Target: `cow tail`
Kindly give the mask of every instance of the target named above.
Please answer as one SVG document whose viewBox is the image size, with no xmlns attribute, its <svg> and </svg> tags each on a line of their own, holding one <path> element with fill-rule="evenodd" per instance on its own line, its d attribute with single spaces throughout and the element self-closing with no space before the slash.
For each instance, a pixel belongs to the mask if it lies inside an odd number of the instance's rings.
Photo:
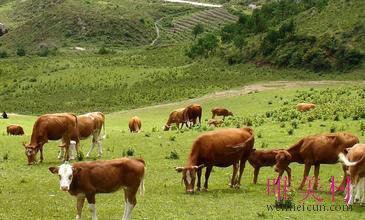
<svg viewBox="0 0 365 220">
<path fill-rule="evenodd" d="M 339 156 L 339 161 L 345 165 L 348 166 L 356 166 L 356 165 L 361 163 L 364 162 L 365 158 L 365 155 L 363 155 L 361 159 L 355 162 L 353 162 L 349 161 L 345 155 L 343 155 L 345 154 L 341 152 L 340 154 L 339 152 L 338 158 Z"/>
<path fill-rule="evenodd" d="M 134 130 L 137 132 L 139 132 L 138 122 L 135 120 L 133 122 Z"/>
<path fill-rule="evenodd" d="M 102 112 L 103 120 L 103 126 L 102 124 L 103 130 L 103 134 L 102 139 L 105 139 L 107 135 L 106 130 L 106 121 L 105 116 Z"/>
<path fill-rule="evenodd" d="M 144 170 L 143 171 L 142 178 L 141 176 L 141 181 L 139 187 L 141 197 L 142 195 L 143 197 L 145 192 L 144 179 L 146 170 L 145 161 L 141 158 L 137 158 L 139 159 L 135 159 L 137 160 L 142 163 L 143 163 L 144 166 L 143 167 Z"/>
</svg>

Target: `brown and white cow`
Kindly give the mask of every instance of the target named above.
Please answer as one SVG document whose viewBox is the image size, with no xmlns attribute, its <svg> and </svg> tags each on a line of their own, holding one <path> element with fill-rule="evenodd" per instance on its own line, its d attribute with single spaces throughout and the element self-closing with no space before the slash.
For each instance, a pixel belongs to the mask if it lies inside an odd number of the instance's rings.
<svg viewBox="0 0 365 220">
<path fill-rule="evenodd" d="M 352 205 L 355 201 L 360 201 L 361 204 L 365 204 L 365 194 L 364 196 L 365 190 L 365 144 L 357 144 L 351 148 L 347 149 L 347 155 L 340 152 L 339 159 L 344 165 L 348 166 L 348 172 L 350 176 L 351 181 L 349 198 L 348 205 Z"/>
<path fill-rule="evenodd" d="M 229 116 L 233 116 L 233 113 L 230 111 L 224 108 L 214 108 L 211 110 L 212 114 L 212 119 L 214 119 L 216 115 L 217 116 L 223 116 L 223 121 L 225 118 L 225 117 Z"/>
<path fill-rule="evenodd" d="M 130 132 L 139 133 L 141 129 L 142 124 L 140 118 L 136 116 L 134 116 L 134 118 L 133 116 L 131 120 L 130 120 L 128 125 L 129 125 Z"/>
<path fill-rule="evenodd" d="M 20 125 L 16 125 L 15 124 L 7 126 L 7 135 L 24 135 L 24 131 L 22 127 Z"/>
<path fill-rule="evenodd" d="M 206 167 L 204 190 L 207 190 L 208 186 L 208 180 L 213 166 L 222 167 L 227 167 L 233 165 L 233 173 L 230 185 L 233 187 L 239 187 L 245 164 L 254 145 L 254 136 L 252 128 L 230 128 L 215 131 L 207 132 L 201 135 L 194 141 L 189 157 L 185 166 L 183 167 L 176 167 L 176 172 L 182 172 L 182 176 L 185 186 L 185 191 L 188 193 L 193 193 L 196 176 L 198 177 L 197 188 L 199 192 L 201 188 L 201 180 L 202 168 Z M 240 162 L 239 174 L 237 179 L 238 163 Z"/>
<path fill-rule="evenodd" d="M 141 187 L 140 191 L 143 196 L 144 192 L 144 185 L 145 163 L 143 159 L 120 158 L 112 160 L 87 162 L 83 162 L 71 164 L 65 163 L 58 167 L 49 167 L 50 173 L 57 174 L 60 178 L 60 189 L 69 193 L 77 198 L 77 214 L 76 219 L 81 220 L 82 209 L 86 197 L 92 217 L 93 220 L 97 220 L 95 201 L 95 195 L 99 193 L 111 193 L 123 189 L 125 198 L 125 207 L 123 220 L 127 220 L 130 219 L 131 213 L 136 204 L 136 194 L 139 187 Z"/>
<path fill-rule="evenodd" d="M 297 110 L 301 112 L 305 112 L 315 108 L 315 104 L 311 103 L 298 103 L 296 106 Z"/>
<path fill-rule="evenodd" d="M 353 146 L 357 143 L 359 143 L 358 137 L 349 133 L 343 132 L 338 133 L 314 135 L 305 137 L 288 149 L 279 151 L 276 156 L 276 160 L 275 171 L 279 172 L 279 173 L 286 169 L 290 163 L 295 162 L 302 164 L 305 164 L 304 172 L 302 181 L 298 189 L 303 189 L 307 177 L 308 177 L 311 166 L 314 165 L 315 167 L 314 173 L 315 179 L 313 189 L 316 190 L 318 186 L 318 179 L 320 164 L 334 164 L 338 162 L 338 158 L 339 154 L 344 152 L 346 148 L 349 148 Z M 345 185 L 346 179 L 347 174 L 344 168 L 344 176 L 340 188 Z"/>
<path fill-rule="evenodd" d="M 96 145 L 98 145 L 98 157 L 102 157 L 102 145 L 101 141 L 106 138 L 105 116 L 104 113 L 100 112 L 93 112 L 89 113 L 77 116 L 78 128 L 77 133 L 74 133 L 73 136 L 78 136 L 80 140 L 88 139 L 91 135 L 93 137 L 92 140 L 91 146 L 89 150 L 86 155 L 87 158 L 89 158 L 91 153 L 95 146 Z M 62 153 L 63 154 L 65 142 L 66 141 L 62 140 L 61 150 L 59 155 L 58 158 L 61 158 Z M 76 143 L 71 143 L 70 154 L 71 159 L 73 159 L 73 151 L 75 147 L 74 147 Z M 101 135 L 101 131 L 103 128 L 103 135 Z"/>
<path fill-rule="evenodd" d="M 258 175 L 261 167 L 270 166 L 274 166 L 276 163 L 276 156 L 279 151 L 284 149 L 270 150 L 259 150 L 253 149 L 248 159 L 249 163 L 254 167 L 254 174 L 253 183 L 256 184 L 257 182 Z M 286 167 L 285 170 L 287 173 L 289 181 L 288 181 L 290 186 L 291 180 L 291 169 L 288 167 Z M 284 169 L 283 171 L 279 173 L 279 177 L 277 178 L 277 182 L 279 179 L 282 175 L 283 175 Z"/>
<path fill-rule="evenodd" d="M 188 126 L 188 119 L 185 113 L 185 108 L 180 108 L 170 113 L 169 118 L 165 126 L 164 127 L 164 131 L 168 131 L 171 127 L 171 124 L 175 123 L 178 129 L 179 129 L 183 128 L 184 123 L 187 128 Z M 182 124 L 181 127 L 182 128 L 180 128 L 180 124 Z"/>
<path fill-rule="evenodd" d="M 201 124 L 202 110 L 202 109 L 201 105 L 197 104 L 191 104 L 185 108 L 185 112 L 186 116 L 185 116 L 190 124 L 191 122 L 193 126 L 197 124 L 197 119 L 200 125 Z"/>
<path fill-rule="evenodd" d="M 64 156 L 64 160 L 69 160 L 69 149 L 70 141 L 72 140 L 76 141 L 78 147 L 79 139 L 77 135 L 77 119 L 76 115 L 68 113 L 61 113 L 59 114 L 46 114 L 39 117 L 38 118 L 33 126 L 31 140 L 29 144 L 24 144 L 25 149 L 25 153 L 28 159 L 28 166 L 36 162 L 36 155 L 40 150 L 40 161 L 43 162 L 43 145 L 49 141 L 47 140 L 57 140 L 61 139 L 64 140 L 66 150 Z"/>
<path fill-rule="evenodd" d="M 207 123 L 209 127 L 210 126 L 219 127 L 223 124 L 224 124 L 224 121 L 215 119 L 209 119 Z"/>
</svg>

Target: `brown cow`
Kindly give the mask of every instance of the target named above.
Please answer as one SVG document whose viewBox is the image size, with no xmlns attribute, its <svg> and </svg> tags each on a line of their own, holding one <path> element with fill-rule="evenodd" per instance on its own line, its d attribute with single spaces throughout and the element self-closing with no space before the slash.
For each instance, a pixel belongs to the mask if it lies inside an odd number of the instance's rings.
<svg viewBox="0 0 365 220">
<path fill-rule="evenodd" d="M 224 120 L 226 116 L 233 116 L 233 113 L 230 111 L 224 108 L 214 108 L 211 110 L 212 114 L 212 119 L 214 119 L 216 115 L 217 116 L 223 116 L 223 120 Z"/>
<path fill-rule="evenodd" d="M 73 134 L 73 138 L 78 136 L 80 140 L 83 140 L 88 138 L 92 135 L 93 136 L 91 146 L 86 156 L 88 159 L 93 149 L 96 144 L 98 145 L 98 157 L 102 157 L 102 145 L 101 141 L 106 138 L 105 116 L 104 113 L 100 112 L 92 112 L 90 113 L 89 113 L 77 116 L 78 124 L 78 130 L 75 132 L 79 132 Z M 73 153 L 75 146 L 76 143 L 70 145 L 70 158 L 72 159 L 74 158 Z M 63 154 L 65 143 L 66 142 L 62 141 L 61 149 L 60 153 L 58 157 L 60 159 Z M 103 135 L 101 135 L 101 131 L 103 128 Z"/>
<path fill-rule="evenodd" d="M 30 143 L 27 145 L 24 144 L 26 156 L 28 157 L 28 166 L 36 162 L 36 155 L 40 150 L 40 161 L 43 162 L 43 145 L 49 141 L 47 140 L 57 140 L 61 139 L 64 140 L 66 151 L 64 155 L 64 160 L 69 160 L 69 145 L 72 138 L 78 145 L 79 141 L 78 137 L 73 137 L 77 130 L 77 119 L 76 115 L 67 113 L 61 114 L 46 114 L 39 117 L 38 118 L 33 126 L 32 134 Z"/>
<path fill-rule="evenodd" d="M 182 172 L 183 179 L 187 193 L 193 193 L 196 175 L 196 173 L 198 178 L 197 187 L 198 191 L 200 191 L 201 185 L 201 180 L 202 168 L 206 167 L 204 190 L 207 190 L 208 186 L 208 180 L 213 166 L 226 167 L 233 165 L 233 173 L 230 185 L 235 187 L 239 187 L 245 164 L 254 145 L 254 136 L 252 128 L 230 128 L 215 131 L 207 132 L 201 135 L 194 141 L 187 163 L 185 167 L 176 167 L 176 172 Z M 240 162 L 239 174 L 237 179 L 238 162 Z"/>
<path fill-rule="evenodd" d="M 129 122 L 129 126 L 130 132 L 139 133 L 142 125 L 140 118 L 136 116 L 134 116 Z"/>
<path fill-rule="evenodd" d="M 143 159 L 120 158 L 112 160 L 75 163 L 71 165 L 66 163 L 58 167 L 49 167 L 50 172 L 54 174 L 58 174 L 60 178 L 60 189 L 69 193 L 77 198 L 77 214 L 76 219 L 81 220 L 82 209 L 86 197 L 93 220 L 97 220 L 95 202 L 95 195 L 99 193 L 111 193 L 123 189 L 125 197 L 125 209 L 123 219 L 129 219 L 132 211 L 136 204 L 136 196 L 139 186 L 141 186 L 140 192 L 143 196 L 144 192 L 144 185 L 145 163 Z"/>
<path fill-rule="evenodd" d="M 220 127 L 224 122 L 221 120 L 213 119 L 209 119 L 207 123 L 209 125 L 207 126 L 211 126 Z"/>
<path fill-rule="evenodd" d="M 340 133 L 327 134 L 308 136 L 302 139 L 287 150 L 282 150 L 277 153 L 276 158 L 277 162 L 275 166 L 275 171 L 282 172 L 291 162 L 295 162 L 305 164 L 305 167 L 302 181 L 298 189 L 303 189 L 307 177 L 308 177 L 311 166 L 314 165 L 315 169 L 314 173 L 315 179 L 313 189 L 316 190 L 318 186 L 318 179 L 320 164 L 334 164 L 338 162 L 338 155 L 346 149 L 351 147 L 357 143 L 359 143 L 359 139 L 355 136 L 349 133 L 339 132 Z M 346 170 L 344 170 L 344 176 L 340 188 L 343 187 L 346 181 Z"/>
<path fill-rule="evenodd" d="M 7 126 L 7 135 L 24 135 L 24 131 L 22 127 L 20 125 L 16 125 L 15 124 Z"/>
<path fill-rule="evenodd" d="M 199 120 L 199 124 L 201 124 L 202 110 L 202 109 L 201 105 L 197 104 L 191 104 L 185 108 L 185 112 L 186 116 L 185 116 L 188 120 L 188 122 L 192 122 L 192 124 L 193 126 L 197 124 L 197 119 Z"/>
<path fill-rule="evenodd" d="M 315 104 L 311 103 L 298 103 L 296 106 L 298 111 L 303 112 L 305 112 L 315 108 Z"/>
<path fill-rule="evenodd" d="M 348 201 L 348 205 L 352 205 L 354 201 L 361 200 L 360 204 L 365 204 L 365 195 L 363 195 L 365 192 L 365 144 L 357 144 L 351 148 L 347 149 L 348 153 L 346 157 L 343 153 L 340 153 L 339 158 L 340 162 L 349 167 L 348 170 L 351 180 L 350 191 L 349 195 L 350 197 Z M 356 190 L 356 196 L 354 195 Z"/>
<path fill-rule="evenodd" d="M 249 163 L 254 167 L 254 174 L 253 183 L 256 184 L 257 182 L 258 175 L 261 167 L 270 166 L 274 166 L 276 163 L 276 156 L 279 151 L 284 149 L 272 150 L 259 150 L 253 149 L 248 159 Z M 285 170 L 287 173 L 289 181 L 289 185 L 290 187 L 291 179 L 291 169 L 288 167 L 286 167 Z M 282 176 L 283 172 L 282 171 L 277 179 L 278 182 L 280 176 Z"/>
<path fill-rule="evenodd" d="M 188 128 L 188 123 L 187 125 L 188 120 L 185 113 L 185 108 L 180 108 L 170 113 L 169 118 L 164 128 L 164 131 L 168 131 L 171 127 L 171 124 L 174 123 L 175 123 L 178 129 L 180 129 L 180 124 L 182 124 L 181 128 L 183 128 L 184 123 Z"/>
</svg>

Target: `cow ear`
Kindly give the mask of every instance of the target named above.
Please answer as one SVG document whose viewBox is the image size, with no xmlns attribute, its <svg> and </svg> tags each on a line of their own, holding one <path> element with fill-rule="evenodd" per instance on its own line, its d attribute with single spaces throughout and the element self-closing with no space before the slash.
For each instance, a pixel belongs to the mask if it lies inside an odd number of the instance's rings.
<svg viewBox="0 0 365 220">
<path fill-rule="evenodd" d="M 284 151 L 287 159 L 290 160 L 291 160 L 292 156 L 291 155 L 288 151 Z"/>
<path fill-rule="evenodd" d="M 177 167 L 174 169 L 178 172 L 182 172 L 184 168 L 185 167 Z"/>
<path fill-rule="evenodd" d="M 22 142 L 22 144 L 26 149 L 27 147 L 27 146 L 26 142 Z"/>
<path fill-rule="evenodd" d="M 78 168 L 72 167 L 73 173 L 73 174 L 77 174 L 83 169 L 80 167 L 76 167 Z"/>
<path fill-rule="evenodd" d="M 351 148 L 345 148 L 344 151 L 346 154 L 350 151 Z"/>
<path fill-rule="evenodd" d="M 50 172 L 54 174 L 58 174 L 58 169 L 60 168 L 56 167 L 50 167 L 48 168 Z"/>
</svg>

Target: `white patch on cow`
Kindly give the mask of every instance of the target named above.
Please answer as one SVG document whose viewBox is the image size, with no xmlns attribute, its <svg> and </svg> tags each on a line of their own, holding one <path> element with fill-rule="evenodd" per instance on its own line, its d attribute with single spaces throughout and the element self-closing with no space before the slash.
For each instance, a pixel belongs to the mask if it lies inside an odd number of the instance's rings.
<svg viewBox="0 0 365 220">
<path fill-rule="evenodd" d="M 76 145 L 76 141 L 71 140 L 70 143 L 69 150 L 69 154 L 70 160 L 71 160 L 75 159 Z"/>
<path fill-rule="evenodd" d="M 95 204 L 89 204 L 89 209 L 91 213 L 92 219 L 93 220 L 97 220 L 96 212 L 96 208 Z"/>
<path fill-rule="evenodd" d="M 69 164 L 62 164 L 59 168 L 58 173 L 60 177 L 60 189 L 68 191 L 70 187 L 70 185 L 72 181 L 73 173 L 72 166 Z"/>
<path fill-rule="evenodd" d="M 123 220 L 129 220 L 130 218 L 133 207 L 134 207 L 133 204 L 129 203 L 128 198 L 127 201 L 125 203 L 125 209 L 124 213 Z"/>
<path fill-rule="evenodd" d="M 191 176 L 190 170 L 187 170 L 186 175 L 186 179 L 189 185 L 192 181 L 192 177 Z"/>
</svg>

